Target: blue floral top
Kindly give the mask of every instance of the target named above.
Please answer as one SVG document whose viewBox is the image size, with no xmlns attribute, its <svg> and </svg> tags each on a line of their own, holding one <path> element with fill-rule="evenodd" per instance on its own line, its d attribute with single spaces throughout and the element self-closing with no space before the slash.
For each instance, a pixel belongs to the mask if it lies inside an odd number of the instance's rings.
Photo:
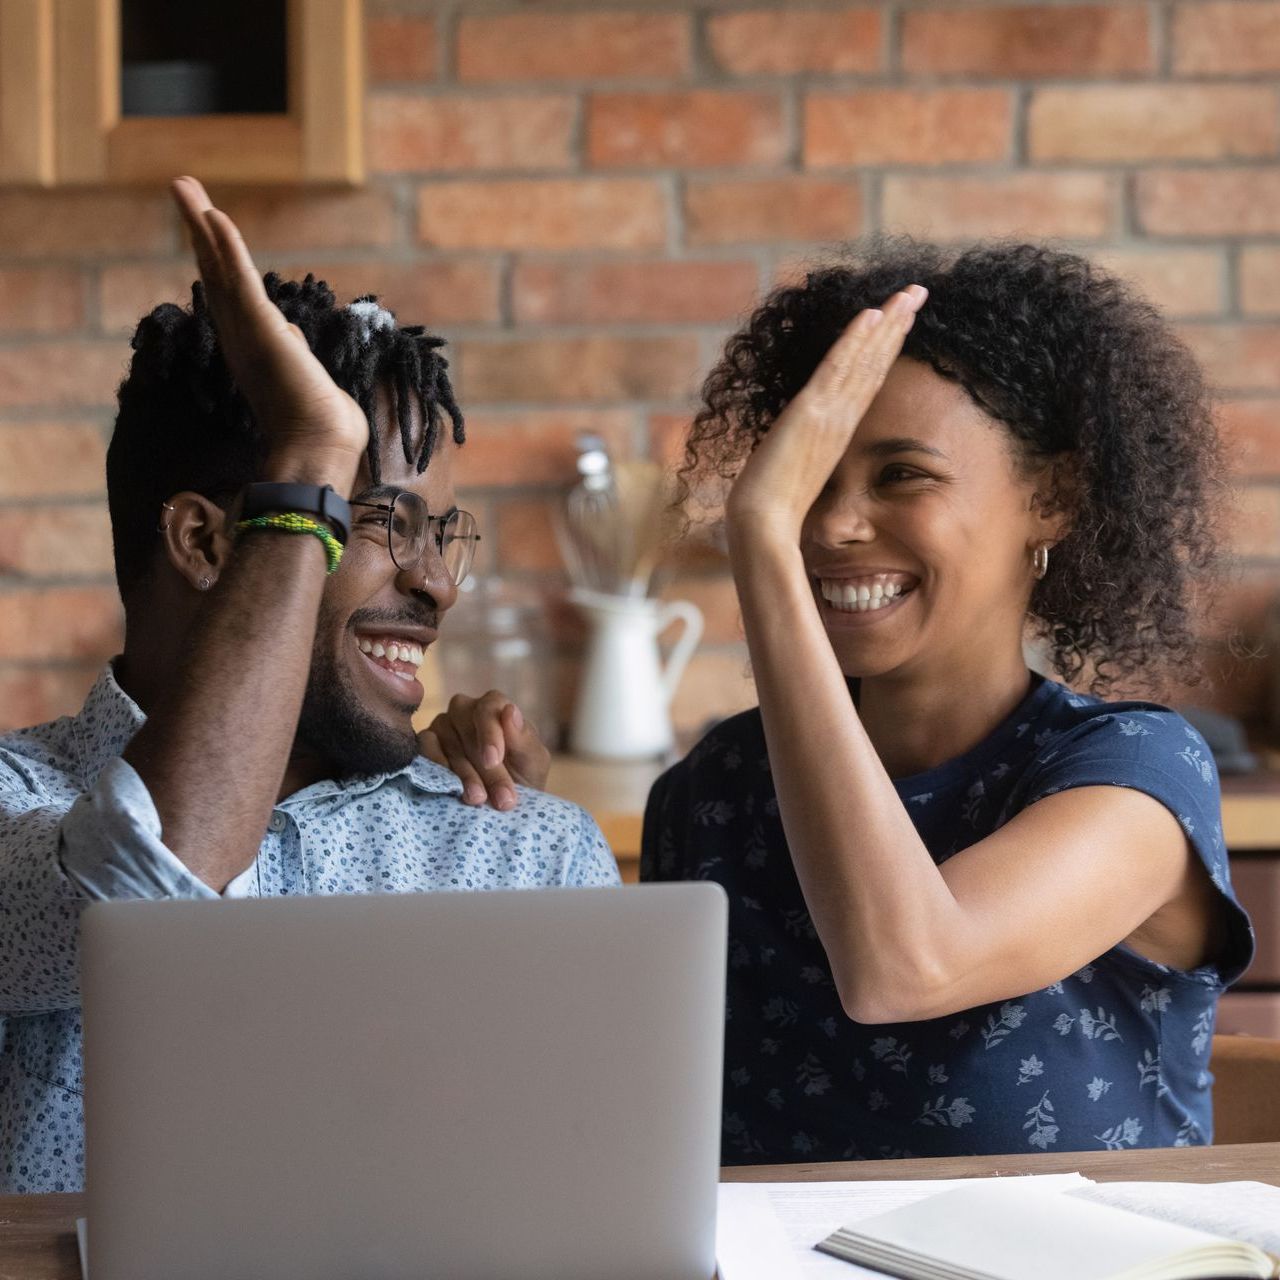
<svg viewBox="0 0 1280 1280">
<path fill-rule="evenodd" d="M 937 864 L 988 835 L 1023 809 L 1048 795 L 1073 787 L 1106 784 L 1135 787 L 1175 813 L 1218 889 L 1229 941 L 1216 962 L 1191 971 L 1174 970 L 1117 945 L 1089 965 L 1040 991 L 949 1016 L 902 1024 L 861 1026 L 846 1017 L 800 890 L 784 837 L 758 709 L 725 721 L 656 783 L 646 811 L 641 875 L 646 880 L 713 879 L 731 898 L 722 1160 L 731 1164 L 1207 1144 L 1212 1138 L 1210 1044 L 1218 995 L 1248 965 L 1253 945 L 1251 928 L 1229 885 L 1216 768 L 1204 740 L 1176 713 L 1148 703 L 1103 703 L 1036 676 L 1026 700 L 984 742 L 956 760 L 894 784 Z M 1117 867 L 1116 892 L 1124 892 L 1123 867 Z"/>
</svg>

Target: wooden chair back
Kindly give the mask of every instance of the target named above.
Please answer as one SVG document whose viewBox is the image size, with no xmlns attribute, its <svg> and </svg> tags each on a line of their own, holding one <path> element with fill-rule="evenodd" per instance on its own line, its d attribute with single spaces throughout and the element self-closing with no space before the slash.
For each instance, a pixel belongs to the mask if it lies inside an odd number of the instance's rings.
<svg viewBox="0 0 1280 1280">
<path fill-rule="evenodd" d="M 1216 1145 L 1280 1141 L 1280 1040 L 1240 1035 L 1214 1035 L 1209 1068 L 1213 1074 L 1214 1141 Z"/>
</svg>

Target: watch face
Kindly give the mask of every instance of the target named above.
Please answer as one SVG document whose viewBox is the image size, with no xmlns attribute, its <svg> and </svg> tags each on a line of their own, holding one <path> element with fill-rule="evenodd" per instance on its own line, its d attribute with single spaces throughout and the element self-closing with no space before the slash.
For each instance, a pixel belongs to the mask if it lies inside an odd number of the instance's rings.
<svg viewBox="0 0 1280 1280">
<path fill-rule="evenodd" d="M 350 506 L 331 486 L 320 486 L 271 482 L 256 482 L 247 486 L 244 493 L 243 512 L 246 517 L 272 511 L 288 511 L 317 516 L 330 523 L 339 542 L 345 545 L 348 539 L 350 523 Z"/>
</svg>

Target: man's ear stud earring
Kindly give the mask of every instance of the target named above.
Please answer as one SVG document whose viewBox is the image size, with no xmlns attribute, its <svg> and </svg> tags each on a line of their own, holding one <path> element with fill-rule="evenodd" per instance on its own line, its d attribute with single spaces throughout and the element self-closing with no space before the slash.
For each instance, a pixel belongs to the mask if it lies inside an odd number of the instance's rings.
<svg viewBox="0 0 1280 1280">
<path fill-rule="evenodd" d="M 162 517 L 163 522 L 157 524 L 157 531 L 167 531 L 168 527 L 168 520 Z M 169 513 L 173 513 L 175 509 L 171 504 L 166 503 L 162 503 L 163 510 Z"/>
<path fill-rule="evenodd" d="M 210 579 L 207 577 L 201 577 L 198 582 L 198 588 L 202 591 L 208 590 L 212 584 Z"/>
</svg>

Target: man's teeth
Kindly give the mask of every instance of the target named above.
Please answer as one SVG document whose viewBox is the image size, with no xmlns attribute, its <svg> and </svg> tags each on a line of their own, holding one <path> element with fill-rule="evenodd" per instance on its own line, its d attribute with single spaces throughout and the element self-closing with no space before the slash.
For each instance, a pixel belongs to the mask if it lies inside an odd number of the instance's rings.
<svg viewBox="0 0 1280 1280">
<path fill-rule="evenodd" d="M 424 659 L 424 651 L 422 647 L 411 642 L 381 641 L 373 641 L 362 637 L 357 641 L 361 652 L 376 659 L 385 659 L 391 663 L 402 662 L 417 667 L 421 665 Z M 412 680 L 412 675 L 389 668 L 395 674 L 407 680 Z"/>
<path fill-rule="evenodd" d="M 911 589 L 902 583 L 880 583 L 855 585 L 850 583 L 821 580 L 820 585 L 822 596 L 833 608 L 844 611 L 874 611 L 887 606 Z"/>
</svg>

